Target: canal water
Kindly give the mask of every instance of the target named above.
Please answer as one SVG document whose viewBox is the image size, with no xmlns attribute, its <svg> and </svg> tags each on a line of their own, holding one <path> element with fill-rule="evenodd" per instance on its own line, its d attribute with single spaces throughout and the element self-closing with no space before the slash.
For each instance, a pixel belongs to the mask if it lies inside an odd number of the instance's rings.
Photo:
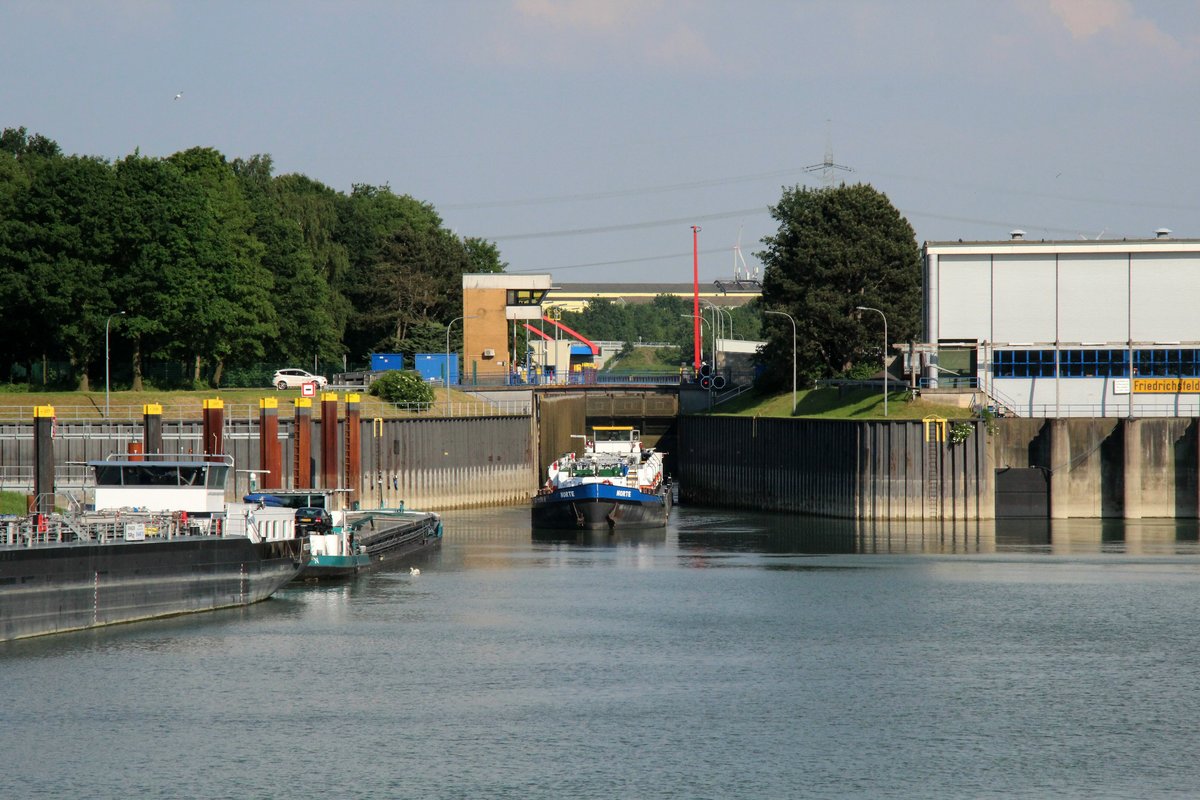
<svg viewBox="0 0 1200 800">
<path fill-rule="evenodd" d="M 867 525 L 677 507 L 666 532 L 557 538 L 532 534 L 524 508 L 446 514 L 444 545 L 415 575 L 400 569 L 329 587 L 295 586 L 252 608 L 0 645 L 0 759 L 4 797 L 195 798 L 1118 798 L 1193 797 L 1200 793 L 1200 549 L 1195 522 L 948 527 Z"/>
</svg>

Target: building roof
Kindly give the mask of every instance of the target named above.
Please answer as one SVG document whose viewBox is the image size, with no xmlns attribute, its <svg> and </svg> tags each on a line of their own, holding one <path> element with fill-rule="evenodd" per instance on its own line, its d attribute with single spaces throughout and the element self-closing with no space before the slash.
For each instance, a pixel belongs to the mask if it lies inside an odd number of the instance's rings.
<svg viewBox="0 0 1200 800">
<path fill-rule="evenodd" d="M 648 301 L 661 294 L 691 297 L 695 289 L 694 284 L 689 283 L 566 283 L 555 286 L 547 302 L 621 297 L 633 301 Z M 760 290 L 737 290 L 733 288 L 723 290 L 711 282 L 699 284 L 699 295 L 715 302 L 724 299 L 726 304 L 740 305 L 762 294 Z"/>
<path fill-rule="evenodd" d="M 1041 254 L 1067 251 L 1089 253 L 1109 253 L 1200 252 L 1200 240 L 1172 238 L 1166 235 L 1143 239 L 1095 239 L 1053 240 L 1025 238 L 1023 232 L 1019 237 L 1016 231 L 1011 239 L 991 241 L 926 241 L 922 247 L 928 253 L 951 252 L 966 254 L 982 254 L 1008 251 L 1032 254 Z"/>
</svg>

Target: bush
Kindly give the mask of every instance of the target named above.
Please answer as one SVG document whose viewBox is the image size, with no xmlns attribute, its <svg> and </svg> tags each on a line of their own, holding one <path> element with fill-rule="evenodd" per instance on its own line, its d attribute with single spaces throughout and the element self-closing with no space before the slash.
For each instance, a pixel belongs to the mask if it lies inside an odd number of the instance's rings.
<svg viewBox="0 0 1200 800">
<path fill-rule="evenodd" d="M 420 374 L 414 371 L 395 370 L 387 372 L 372 382 L 368 392 L 387 402 L 399 404 L 431 403 L 434 399 L 434 392 L 431 386 L 423 380 Z"/>
</svg>

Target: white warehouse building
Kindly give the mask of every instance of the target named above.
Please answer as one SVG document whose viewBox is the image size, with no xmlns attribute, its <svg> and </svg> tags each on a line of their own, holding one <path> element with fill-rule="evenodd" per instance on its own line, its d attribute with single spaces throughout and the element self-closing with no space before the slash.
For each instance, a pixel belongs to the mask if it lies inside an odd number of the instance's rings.
<svg viewBox="0 0 1200 800">
<path fill-rule="evenodd" d="M 1015 230 L 1010 240 L 997 242 L 927 242 L 923 249 L 925 351 L 919 364 L 923 387 L 974 387 L 1002 412 L 1034 417 L 1099 416 L 1200 416 L 1200 241 L 1172 239 L 1164 228 L 1151 240 L 1034 241 Z"/>
</svg>

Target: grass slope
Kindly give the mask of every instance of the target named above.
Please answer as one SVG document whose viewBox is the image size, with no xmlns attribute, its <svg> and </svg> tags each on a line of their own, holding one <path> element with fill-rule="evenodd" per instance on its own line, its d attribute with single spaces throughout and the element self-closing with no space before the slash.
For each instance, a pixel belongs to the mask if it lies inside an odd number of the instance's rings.
<svg viewBox="0 0 1200 800">
<path fill-rule="evenodd" d="M 882 391 L 871 389 L 818 388 L 796 392 L 796 417 L 843 419 L 884 419 Z M 752 390 L 713 409 L 714 414 L 745 416 L 785 417 L 791 416 L 792 392 L 765 396 Z M 888 419 L 920 419 L 932 415 L 950 419 L 966 419 L 972 416 L 969 409 L 932 403 L 922 399 L 910 400 L 907 392 L 893 392 L 888 395 Z"/>
</svg>

